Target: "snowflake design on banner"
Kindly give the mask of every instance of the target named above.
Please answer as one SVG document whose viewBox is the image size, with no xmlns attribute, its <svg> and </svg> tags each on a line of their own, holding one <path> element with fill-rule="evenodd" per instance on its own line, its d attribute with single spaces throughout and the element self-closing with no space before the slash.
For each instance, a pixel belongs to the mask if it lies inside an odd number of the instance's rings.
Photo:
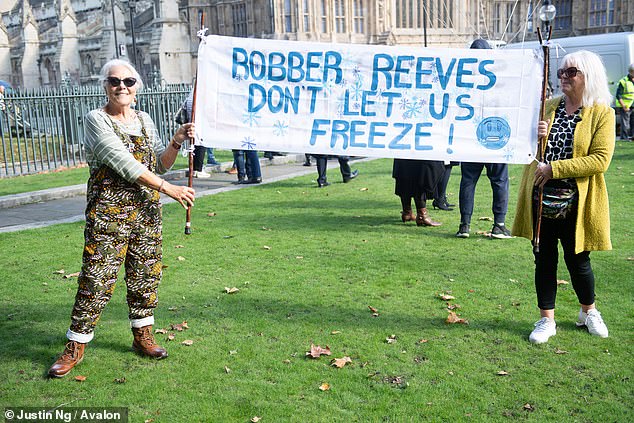
<svg viewBox="0 0 634 423">
<path fill-rule="evenodd" d="M 505 149 L 504 150 L 504 157 L 507 162 L 511 162 L 514 156 L 514 149 L 507 145 Z"/>
<path fill-rule="evenodd" d="M 354 78 L 358 83 L 362 83 L 364 79 L 364 77 L 358 64 L 357 65 L 356 64 L 352 70 L 352 73 Z"/>
<path fill-rule="evenodd" d="M 279 136 L 284 136 L 287 134 L 289 126 L 285 121 L 277 120 L 279 121 L 276 121 L 273 127 L 273 132 L 276 136 L 281 137 Z"/>
<path fill-rule="evenodd" d="M 360 101 L 362 97 L 363 91 L 362 82 L 358 80 L 357 80 L 354 85 L 350 88 L 350 98 L 356 101 Z"/>
<path fill-rule="evenodd" d="M 242 141 L 241 145 L 243 149 L 250 150 L 255 150 L 256 148 L 256 144 L 255 139 L 249 136 L 246 136 Z"/>
<path fill-rule="evenodd" d="M 262 117 L 256 112 L 249 112 L 246 109 L 244 115 L 243 113 L 243 118 L 242 122 L 252 127 L 255 125 L 257 126 L 258 124 L 258 120 Z"/>
<path fill-rule="evenodd" d="M 246 80 L 246 75 L 242 74 L 236 74 L 233 79 L 238 82 L 240 82 L 244 80 Z"/>
<path fill-rule="evenodd" d="M 327 96 L 331 95 L 334 88 L 336 86 L 334 78 L 330 78 L 327 80 L 322 82 L 322 91 L 323 89 L 325 95 Z"/>
<path fill-rule="evenodd" d="M 420 117 L 423 113 L 423 102 L 416 97 L 415 97 L 410 101 L 408 101 L 407 105 L 403 114 L 404 119 L 416 118 Z"/>
</svg>

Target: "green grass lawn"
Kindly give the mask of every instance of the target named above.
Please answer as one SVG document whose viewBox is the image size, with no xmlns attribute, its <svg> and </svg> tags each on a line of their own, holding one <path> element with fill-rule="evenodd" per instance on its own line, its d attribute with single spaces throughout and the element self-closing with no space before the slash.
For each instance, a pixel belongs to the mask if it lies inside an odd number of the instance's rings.
<svg viewBox="0 0 634 423">
<path fill-rule="evenodd" d="M 437 228 L 421 228 L 400 222 L 400 202 L 393 192 L 390 159 L 359 163 L 360 177 L 349 184 L 335 183 L 326 189 L 315 189 L 312 175 L 197 199 L 192 215 L 193 235 L 183 235 L 185 212 L 175 204 L 164 207 L 164 274 L 156 316 L 158 329 L 186 321 L 190 329 L 175 333 L 173 342 L 157 334 L 171 356 L 157 362 L 132 354 L 123 280 L 99 322 L 94 341 L 88 345 L 84 361 L 64 379 L 48 380 L 44 375 L 63 347 L 77 281 L 54 272 L 74 273 L 80 269 L 83 224 L 79 223 L 0 235 L 0 357 L 0 406 L 116 406 L 129 407 L 131 422 L 247 422 L 257 415 L 265 422 L 352 422 L 481 421 L 630 422 L 633 411 L 632 293 L 634 245 L 632 224 L 634 145 L 620 143 L 607 177 L 611 204 L 613 251 L 592 253 L 598 304 L 611 333 L 603 340 L 575 327 L 578 304 L 570 284 L 560 286 L 557 312 L 558 334 L 546 345 L 532 345 L 526 340 L 538 316 L 533 284 L 531 244 L 526 239 L 493 240 L 479 234 L 467 239 L 455 238 L 460 213 L 432 211 L 432 217 L 445 224 Z M 485 175 L 478 186 L 472 231 L 489 231 L 492 223 L 477 217 L 490 217 L 491 191 Z M 447 304 L 438 295 L 450 291 L 466 324 L 446 324 Z M 521 167 L 512 165 L 511 200 L 508 223 L 512 223 Z M 304 357 L 311 344 L 330 347 L 333 356 L 314 359 Z M 456 202 L 460 169 L 455 167 L 449 188 L 451 202 Z M 330 366 L 330 359 L 348 356 L 353 360 L 341 369 Z M 240 288 L 235 294 L 225 294 L 225 288 Z M 563 267 L 558 277 L 570 280 Z M 368 307 L 379 310 L 376 318 Z M 326 382 L 330 390 L 318 389 Z"/>
</svg>

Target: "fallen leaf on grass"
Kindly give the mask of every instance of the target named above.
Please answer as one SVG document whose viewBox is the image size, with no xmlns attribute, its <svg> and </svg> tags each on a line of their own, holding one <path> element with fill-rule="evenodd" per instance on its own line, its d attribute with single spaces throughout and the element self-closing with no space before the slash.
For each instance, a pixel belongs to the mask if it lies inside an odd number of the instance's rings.
<svg viewBox="0 0 634 423">
<path fill-rule="evenodd" d="M 296 259 L 302 259 L 305 257 L 301 256 L 296 256 Z"/>
<path fill-rule="evenodd" d="M 169 341 L 173 341 L 175 339 L 175 335 L 173 333 L 169 333 L 171 334 L 168 334 L 167 340 Z"/>
<path fill-rule="evenodd" d="M 368 307 L 372 313 L 378 313 L 378 309 L 374 308 L 376 307 L 369 306 Z"/>
<path fill-rule="evenodd" d="M 336 367 L 339 368 L 343 368 L 347 363 L 351 363 L 352 361 L 350 357 L 346 356 L 342 358 L 336 358 L 332 360 L 331 365 Z"/>
<path fill-rule="evenodd" d="M 125 377 L 121 377 L 123 378 L 115 378 L 114 381 L 115 383 L 122 384 L 126 382 L 126 381 Z"/>
<path fill-rule="evenodd" d="M 555 352 L 555 354 L 567 354 L 568 352 L 564 350 L 556 349 Z"/>
<path fill-rule="evenodd" d="M 254 416 L 250 421 L 253 423 L 256 423 L 260 421 L 261 419 L 262 418 L 258 416 Z"/>
<path fill-rule="evenodd" d="M 271 250 L 271 247 L 269 246 L 265 245 L 264 244 L 263 249 L 267 250 Z"/>
<path fill-rule="evenodd" d="M 634 261 L 634 257 L 629 257 L 625 260 L 630 261 Z"/>
<path fill-rule="evenodd" d="M 229 353 L 231 355 L 235 355 L 239 352 L 236 350 L 230 350 Z"/>
<path fill-rule="evenodd" d="M 147 419 L 143 422 L 146 423 L 153 423 L 154 421 L 154 419 L 150 418 L 151 419 Z"/>
<path fill-rule="evenodd" d="M 419 344 L 426 343 L 429 341 L 426 339 L 422 339 L 418 341 Z"/>
<path fill-rule="evenodd" d="M 61 275 L 65 274 L 65 270 L 63 269 L 58 270 L 53 272 L 55 274 L 63 274 Z"/>
<path fill-rule="evenodd" d="M 78 382 L 83 382 L 85 381 L 87 377 L 82 375 L 78 375 L 77 377 L 76 375 L 74 379 Z"/>
<path fill-rule="evenodd" d="M 177 259 L 179 261 L 184 261 L 186 260 L 185 257 L 181 256 L 178 256 Z"/>
<path fill-rule="evenodd" d="M 68 274 L 63 276 L 64 279 L 70 279 L 68 278 L 78 277 L 80 273 L 81 272 L 76 272 L 74 273 Z"/>
<path fill-rule="evenodd" d="M 225 373 L 229 374 L 231 371 L 231 369 L 226 366 L 224 366 Z"/>
<path fill-rule="evenodd" d="M 450 311 L 446 321 L 447 324 L 468 324 L 468 320 L 459 317 L 455 312 L 451 311 Z"/>
<path fill-rule="evenodd" d="M 166 334 L 168 330 L 161 328 L 155 330 L 155 334 Z"/>
<path fill-rule="evenodd" d="M 322 391 L 326 391 L 330 390 L 330 385 L 327 383 L 322 383 L 319 387 L 320 390 Z"/>
<path fill-rule="evenodd" d="M 396 335 L 390 335 L 390 336 L 386 338 L 386 342 L 389 344 L 395 343 L 397 339 Z"/>
<path fill-rule="evenodd" d="M 181 344 L 186 346 L 190 346 L 193 345 L 194 341 L 192 340 L 184 340 Z"/>
<path fill-rule="evenodd" d="M 498 370 L 497 375 L 501 376 L 505 376 L 509 375 L 509 373 L 505 371 L 499 371 Z"/>
<path fill-rule="evenodd" d="M 341 331 L 335 330 L 336 331 L 332 331 L 331 334 L 332 335 L 336 335 L 341 333 Z"/>
<path fill-rule="evenodd" d="M 183 321 L 182 323 L 178 324 L 171 324 L 170 327 L 173 330 L 180 332 L 186 329 L 189 329 L 187 322 L 188 321 Z"/>
<path fill-rule="evenodd" d="M 358 190 L 363 192 L 364 191 L 368 191 L 368 188 L 364 187 L 365 188 L 361 188 Z"/>
<path fill-rule="evenodd" d="M 494 220 L 490 217 L 486 216 L 482 217 L 481 217 L 477 220 L 482 221 L 492 221 Z"/>
<path fill-rule="evenodd" d="M 216 216 L 216 213 L 215 212 L 211 212 L 207 214 L 208 217 L 212 217 Z"/>
<path fill-rule="evenodd" d="M 239 291 L 239 289 L 235 287 L 229 288 L 230 287 L 225 287 L 225 291 L 227 294 L 231 294 L 235 293 Z"/>
<path fill-rule="evenodd" d="M 523 405 L 523 409 L 529 411 L 534 411 L 534 407 L 531 404 L 527 403 Z"/>
<path fill-rule="evenodd" d="M 561 279 L 558 279 L 557 281 L 557 285 L 565 285 L 569 284 L 569 282 L 565 280 Z"/>
<path fill-rule="evenodd" d="M 450 304 L 448 301 L 447 305 L 447 309 L 449 310 L 453 310 L 457 309 L 461 307 L 459 304 Z"/>
<path fill-rule="evenodd" d="M 184 248 L 186 247 L 183 245 L 178 245 L 174 246 L 175 249 L 179 249 Z"/>
<path fill-rule="evenodd" d="M 331 352 L 329 346 L 326 346 L 326 348 L 322 348 L 321 346 L 317 345 L 311 344 L 310 351 L 306 352 L 306 356 L 310 356 L 312 358 L 318 358 L 322 355 L 331 355 Z"/>
<path fill-rule="evenodd" d="M 442 299 L 444 301 L 454 300 L 455 298 L 454 296 L 447 293 L 441 293 L 443 294 L 439 294 L 440 299 Z"/>
</svg>

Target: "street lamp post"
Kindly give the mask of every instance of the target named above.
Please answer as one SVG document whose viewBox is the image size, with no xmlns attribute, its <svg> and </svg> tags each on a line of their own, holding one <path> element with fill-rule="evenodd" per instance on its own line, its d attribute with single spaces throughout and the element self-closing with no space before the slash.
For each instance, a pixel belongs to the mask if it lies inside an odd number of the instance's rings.
<svg viewBox="0 0 634 423">
<path fill-rule="evenodd" d="M 544 32 L 548 35 L 550 31 L 551 23 L 554 19 L 556 15 L 556 8 L 552 3 L 551 5 L 551 0 L 544 0 L 543 4 L 539 10 L 539 18 L 542 22 L 544 26 Z"/>
<path fill-rule="evenodd" d="M 140 69 L 137 62 L 137 54 L 135 34 L 134 26 L 133 13 L 133 8 L 136 13 L 136 0 L 129 0 L 130 25 L 132 42 L 133 56 L 132 54 L 133 63 L 136 69 Z"/>
<path fill-rule="evenodd" d="M 112 26 L 114 38 L 115 50 L 115 55 L 118 60 L 119 56 L 119 49 L 116 31 L 115 16 L 114 4 L 114 0 L 111 0 L 110 3 L 111 3 L 112 17 Z"/>
</svg>

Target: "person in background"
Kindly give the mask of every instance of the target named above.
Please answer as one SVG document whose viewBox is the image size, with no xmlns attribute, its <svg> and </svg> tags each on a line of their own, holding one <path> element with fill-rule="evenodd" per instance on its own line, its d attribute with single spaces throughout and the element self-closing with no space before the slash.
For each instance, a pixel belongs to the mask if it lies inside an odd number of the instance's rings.
<svg viewBox="0 0 634 423">
<path fill-rule="evenodd" d="M 193 177 L 202 179 L 211 177 L 211 175 L 203 169 L 205 154 L 208 150 L 207 147 L 200 145 L 194 145 L 193 169 L 194 169 Z M 188 94 L 188 96 L 175 116 L 175 122 L 181 125 L 191 122 L 193 102 L 193 91 Z M 212 153 L 212 160 L 213 158 L 213 151 Z"/>
<path fill-rule="evenodd" d="M 626 141 L 630 141 L 634 140 L 634 111 L 632 111 L 632 106 L 634 102 L 634 62 L 629 67 L 628 74 L 621 79 L 618 84 L 615 96 L 615 104 L 620 116 L 621 140 Z"/>
<path fill-rule="evenodd" d="M 220 165 L 220 163 L 216 161 L 213 148 L 209 147 L 208 147 L 206 151 L 207 151 L 207 166 L 210 167 Z"/>
<path fill-rule="evenodd" d="M 590 260 L 590 251 L 611 250 L 608 195 L 604 175 L 611 161 L 615 144 L 615 118 L 605 70 L 600 58 L 592 52 L 582 50 L 564 56 L 557 74 L 564 95 L 545 102 L 545 120 L 538 123 L 539 138 L 547 137 L 544 159 L 526 166 L 523 173 L 513 230 L 515 235 L 533 240 L 538 219 L 539 201 L 539 188 L 543 188 L 541 221 L 538 249 L 534 248 L 535 264 L 535 284 L 540 317 L 529 337 L 530 342 L 539 344 L 547 342 L 551 336 L 556 335 L 555 304 L 557 289 L 558 245 L 560 241 L 573 288 L 581 305 L 576 325 L 587 328 L 589 333 L 603 338 L 608 337 L 608 329 L 595 305 L 595 279 Z"/>
<path fill-rule="evenodd" d="M 238 184 L 258 184 L 262 182 L 261 169 L 257 150 L 232 150 L 233 154 L 235 167 L 237 171 Z"/>
<path fill-rule="evenodd" d="M 452 169 L 457 163 L 455 162 L 451 162 L 444 165 L 445 170 L 434 192 L 434 199 L 432 203 L 434 210 L 438 208 L 438 209 L 448 211 L 452 211 L 456 204 L 450 204 L 447 199 L 446 192 L 449 180 L 451 175 Z"/>
<path fill-rule="evenodd" d="M 459 205 L 461 217 L 459 228 L 455 237 L 464 238 L 470 237 L 470 223 L 473 211 L 476 186 L 483 169 L 486 168 L 486 173 L 491 185 L 493 194 L 492 209 L 494 220 L 491 232 L 491 238 L 504 239 L 511 238 L 511 234 L 505 225 L 505 221 L 508 208 L 509 184 L 508 169 L 508 165 L 504 163 L 476 163 L 462 162 L 460 166 L 461 168 L 461 177 L 459 193 Z M 475 39 L 469 48 L 476 49 L 489 49 L 491 48 L 487 41 L 482 39 Z"/>
<path fill-rule="evenodd" d="M 305 154 L 305 160 L 303 164 L 303 166 L 307 167 L 311 166 L 311 158 L 310 154 Z"/>
<path fill-rule="evenodd" d="M 315 157 L 318 174 L 318 187 L 321 188 L 331 185 L 327 180 L 327 175 L 326 177 L 328 155 L 312 155 Z M 358 176 L 358 170 L 352 171 L 349 162 L 349 156 L 336 156 L 338 160 L 342 177 L 344 183 L 347 183 Z"/>
<path fill-rule="evenodd" d="M 402 207 L 401 218 L 403 222 L 415 221 L 418 226 L 440 226 L 442 223 L 432 220 L 426 207 L 427 198 L 432 198 L 437 185 L 443 176 L 445 169 L 443 162 L 437 161 L 416 160 L 406 159 L 394 159 L 393 166 L 392 176 L 395 180 L 395 194 L 400 198 Z M 413 197 L 417 212 L 416 216 L 413 216 L 411 202 Z"/>
<path fill-rule="evenodd" d="M 179 128 L 167 146 L 159 139 L 154 123 L 148 114 L 131 108 L 137 93 L 143 86 L 140 76 L 133 66 L 126 61 L 115 59 L 106 63 L 101 70 L 100 80 L 107 96 L 105 107 L 89 112 L 85 118 L 86 137 L 84 144 L 90 172 L 87 188 L 86 222 L 84 233 L 85 242 L 82 265 L 69 329 L 66 334 L 68 341 L 62 354 L 47 372 L 52 377 L 63 377 L 82 361 L 86 344 L 93 339 L 95 327 L 104 308 L 112 296 L 120 267 L 124 263 L 130 323 L 133 335 L 132 347 L 140 354 L 160 359 L 168 356 L 165 349 L 156 344 L 153 335 L 154 311 L 158 303 L 157 291 L 162 275 L 162 215 L 159 193 L 164 193 L 185 207 L 194 205 L 195 192 L 192 188 L 174 185 L 158 176 L 172 166 L 184 140 L 194 137 L 194 125 L 188 122 Z"/>
</svg>

